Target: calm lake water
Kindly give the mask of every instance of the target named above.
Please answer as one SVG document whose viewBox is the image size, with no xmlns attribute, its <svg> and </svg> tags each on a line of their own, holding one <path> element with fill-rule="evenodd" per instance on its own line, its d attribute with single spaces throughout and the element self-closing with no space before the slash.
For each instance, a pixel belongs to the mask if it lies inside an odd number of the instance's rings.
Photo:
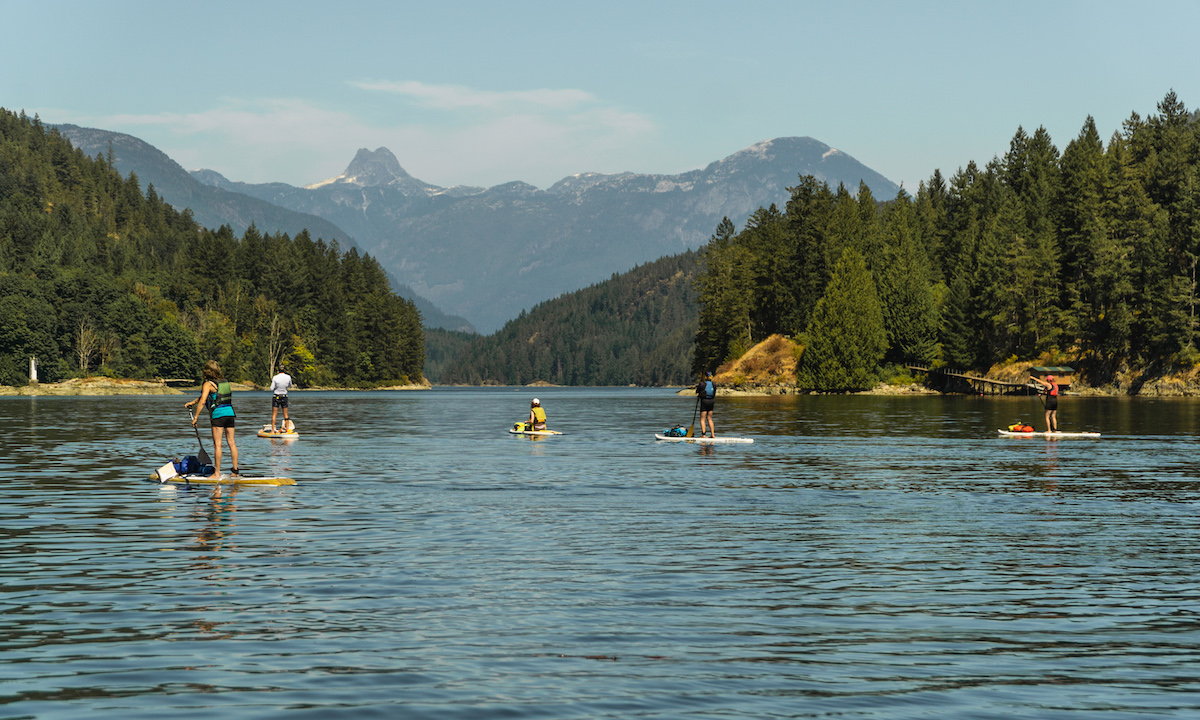
<svg viewBox="0 0 1200 720">
<path fill-rule="evenodd" d="M 1104 432 L 1101 440 L 1004 439 L 995 430 L 1020 418 L 1042 424 L 1037 398 L 905 397 L 719 398 L 717 432 L 754 437 L 755 444 L 701 447 L 653 441 L 652 433 L 691 421 L 694 399 L 648 389 L 538 389 L 553 427 L 568 434 L 540 441 L 507 434 L 536 392 L 510 388 L 394 393 L 296 393 L 292 405 L 302 439 L 290 443 L 256 438 L 252 432 L 270 416 L 266 393 L 237 394 L 242 471 L 293 475 L 296 487 L 223 489 L 161 486 L 143 480 L 157 465 L 198 448 L 179 397 L 0 398 L 0 718 L 775 718 L 1195 718 L 1200 709 L 1200 400 L 1065 398 L 1059 414 L 1062 428 Z"/>
</svg>

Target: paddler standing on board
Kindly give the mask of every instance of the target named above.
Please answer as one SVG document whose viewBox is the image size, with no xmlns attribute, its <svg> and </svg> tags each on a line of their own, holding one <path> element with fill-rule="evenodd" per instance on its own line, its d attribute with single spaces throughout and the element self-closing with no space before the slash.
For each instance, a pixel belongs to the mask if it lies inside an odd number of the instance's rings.
<svg viewBox="0 0 1200 720">
<path fill-rule="evenodd" d="M 1058 406 L 1059 386 L 1056 382 L 1053 375 L 1047 375 L 1044 380 L 1034 376 L 1030 376 L 1030 379 L 1037 381 L 1042 387 L 1042 393 L 1046 396 L 1044 404 L 1045 408 L 1045 416 L 1047 432 L 1058 432 L 1057 419 L 1056 415 Z"/>
<path fill-rule="evenodd" d="M 701 429 L 700 438 L 705 436 L 707 426 L 708 437 L 715 438 L 715 427 L 712 416 L 715 403 L 716 390 L 712 372 L 708 371 L 696 388 L 698 399 L 701 422 Z"/>
<path fill-rule="evenodd" d="M 546 414 L 540 403 L 539 398 L 534 398 L 531 402 L 531 408 L 528 422 L 527 423 L 527 429 L 534 431 L 546 431 Z"/>
<path fill-rule="evenodd" d="M 270 390 L 272 394 L 271 433 L 290 433 L 294 429 L 289 418 L 289 409 L 288 391 L 293 385 L 293 380 L 291 376 L 281 369 L 272 379 Z M 281 408 L 283 412 L 284 422 L 280 429 L 276 429 L 277 416 Z"/>
<path fill-rule="evenodd" d="M 209 411 L 214 450 L 214 476 L 219 478 L 222 458 L 222 437 L 228 443 L 232 465 L 232 476 L 237 477 L 239 473 L 238 465 L 239 459 L 238 451 L 235 441 L 235 413 L 232 407 L 232 392 L 230 384 L 224 377 L 219 364 L 213 360 L 208 360 L 202 368 L 203 381 L 200 398 L 184 404 L 187 408 L 196 410 L 192 416 L 192 426 L 196 428 L 202 409 Z"/>
</svg>

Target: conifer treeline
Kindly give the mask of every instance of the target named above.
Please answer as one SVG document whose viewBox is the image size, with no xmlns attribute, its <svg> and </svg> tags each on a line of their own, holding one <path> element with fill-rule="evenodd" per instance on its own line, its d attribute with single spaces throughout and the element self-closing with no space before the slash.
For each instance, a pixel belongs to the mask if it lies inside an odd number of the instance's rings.
<svg viewBox="0 0 1200 720">
<path fill-rule="evenodd" d="M 696 252 L 664 257 L 584 289 L 542 303 L 508 323 L 492 336 L 477 337 L 429 329 L 431 353 L 430 378 L 444 384 L 471 384 L 492 383 L 518 385 L 540 380 L 560 385 L 674 385 L 687 383 L 697 310 L 694 282 L 699 263 Z"/>
<path fill-rule="evenodd" d="M 368 386 L 420 379 L 424 356 L 420 317 L 413 303 L 391 293 L 384 271 L 373 258 L 307 236 L 263 235 L 252 227 L 239 239 L 227 226 L 215 231 L 199 227 L 188 211 L 177 212 L 149 187 L 143 196 L 135 174 L 123 179 L 109 157 L 89 158 L 54 131 L 47 131 L 38 119 L 0 109 L 0 384 L 26 383 L 29 356 L 38 357 L 40 379 L 50 381 L 92 373 L 126 377 L 198 378 L 202 362 L 215 358 L 231 380 L 267 381 L 273 368 L 286 367 L 302 384 Z"/>
<path fill-rule="evenodd" d="M 881 205 L 863 185 L 855 196 L 840 186 L 836 192 L 809 177 L 801 179 L 782 213 L 775 206 L 757 211 L 740 233 L 724 221 L 703 251 L 694 371 L 708 370 L 774 332 L 797 336 L 808 344 L 798 372 L 800 385 L 817 389 L 849 389 L 870 383 L 881 362 L 941 363 L 952 367 L 982 369 L 1012 357 L 1036 359 L 1046 353 L 1074 358 L 1094 383 L 1108 382 L 1121 368 L 1190 366 L 1200 360 L 1197 348 L 1197 262 L 1200 257 L 1200 125 L 1171 91 L 1147 119 L 1134 113 L 1105 146 L 1091 116 L 1061 154 L 1042 127 L 1031 135 L 1018 128 L 1007 153 L 981 168 L 973 161 L 946 182 L 938 171 L 911 198 L 906 192 Z"/>
</svg>

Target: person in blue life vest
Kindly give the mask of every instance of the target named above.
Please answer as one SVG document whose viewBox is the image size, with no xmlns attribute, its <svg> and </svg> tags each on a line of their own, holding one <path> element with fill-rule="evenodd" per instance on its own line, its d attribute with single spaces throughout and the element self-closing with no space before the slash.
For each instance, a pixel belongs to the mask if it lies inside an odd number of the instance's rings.
<svg viewBox="0 0 1200 720">
<path fill-rule="evenodd" d="M 1042 391 L 1045 395 L 1045 415 L 1047 432 L 1058 432 L 1057 418 L 1057 414 L 1059 391 L 1059 385 L 1056 383 L 1053 375 L 1047 375 L 1044 380 L 1030 375 L 1030 379 L 1037 381 L 1042 387 Z"/>
<path fill-rule="evenodd" d="M 531 407 L 529 419 L 527 425 L 527 430 L 542 431 L 546 430 L 546 414 L 538 398 L 534 398 L 531 402 Z"/>
<path fill-rule="evenodd" d="M 239 458 L 235 440 L 235 415 L 232 405 L 232 391 L 229 382 L 224 378 L 218 362 L 211 360 L 206 362 L 202 370 L 204 380 L 199 398 L 184 405 L 191 410 L 194 406 L 195 412 L 192 417 L 193 428 L 197 425 L 202 407 L 209 411 L 214 448 L 214 476 L 219 478 L 221 473 L 222 451 L 221 441 L 223 436 L 229 446 L 232 465 L 232 475 L 237 476 L 239 472 L 238 465 Z"/>
<path fill-rule="evenodd" d="M 705 373 L 704 379 L 697 385 L 697 394 L 699 402 L 701 425 L 700 437 L 705 437 L 705 426 L 708 428 L 709 437 L 715 438 L 715 427 L 712 416 L 715 403 L 716 389 L 712 372 L 710 371 Z"/>
</svg>

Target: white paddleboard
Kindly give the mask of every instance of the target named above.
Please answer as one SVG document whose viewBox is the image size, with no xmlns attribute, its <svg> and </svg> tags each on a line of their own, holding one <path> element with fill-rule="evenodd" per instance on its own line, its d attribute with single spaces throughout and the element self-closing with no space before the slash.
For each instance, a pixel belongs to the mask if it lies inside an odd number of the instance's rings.
<svg viewBox="0 0 1200 720">
<path fill-rule="evenodd" d="M 1017 432 L 1002 430 L 998 430 L 999 435 L 1007 437 L 1036 437 L 1059 438 L 1080 437 L 1097 438 L 1102 436 L 1097 432 L 1063 432 L 1059 431 L 1051 432 Z"/>
<path fill-rule="evenodd" d="M 295 479 L 282 477 L 260 477 L 242 476 L 232 477 L 227 474 L 223 474 L 219 477 L 192 475 L 175 475 L 161 480 L 159 474 L 155 473 L 150 476 L 150 480 L 158 483 L 181 484 L 228 485 L 261 485 L 272 486 L 295 485 Z"/>
<path fill-rule="evenodd" d="M 751 444 L 755 441 L 751 438 L 731 437 L 718 437 L 714 438 L 670 436 L 656 433 L 655 438 L 662 441 L 689 442 L 704 444 L 735 443 L 744 444 Z"/>
</svg>

